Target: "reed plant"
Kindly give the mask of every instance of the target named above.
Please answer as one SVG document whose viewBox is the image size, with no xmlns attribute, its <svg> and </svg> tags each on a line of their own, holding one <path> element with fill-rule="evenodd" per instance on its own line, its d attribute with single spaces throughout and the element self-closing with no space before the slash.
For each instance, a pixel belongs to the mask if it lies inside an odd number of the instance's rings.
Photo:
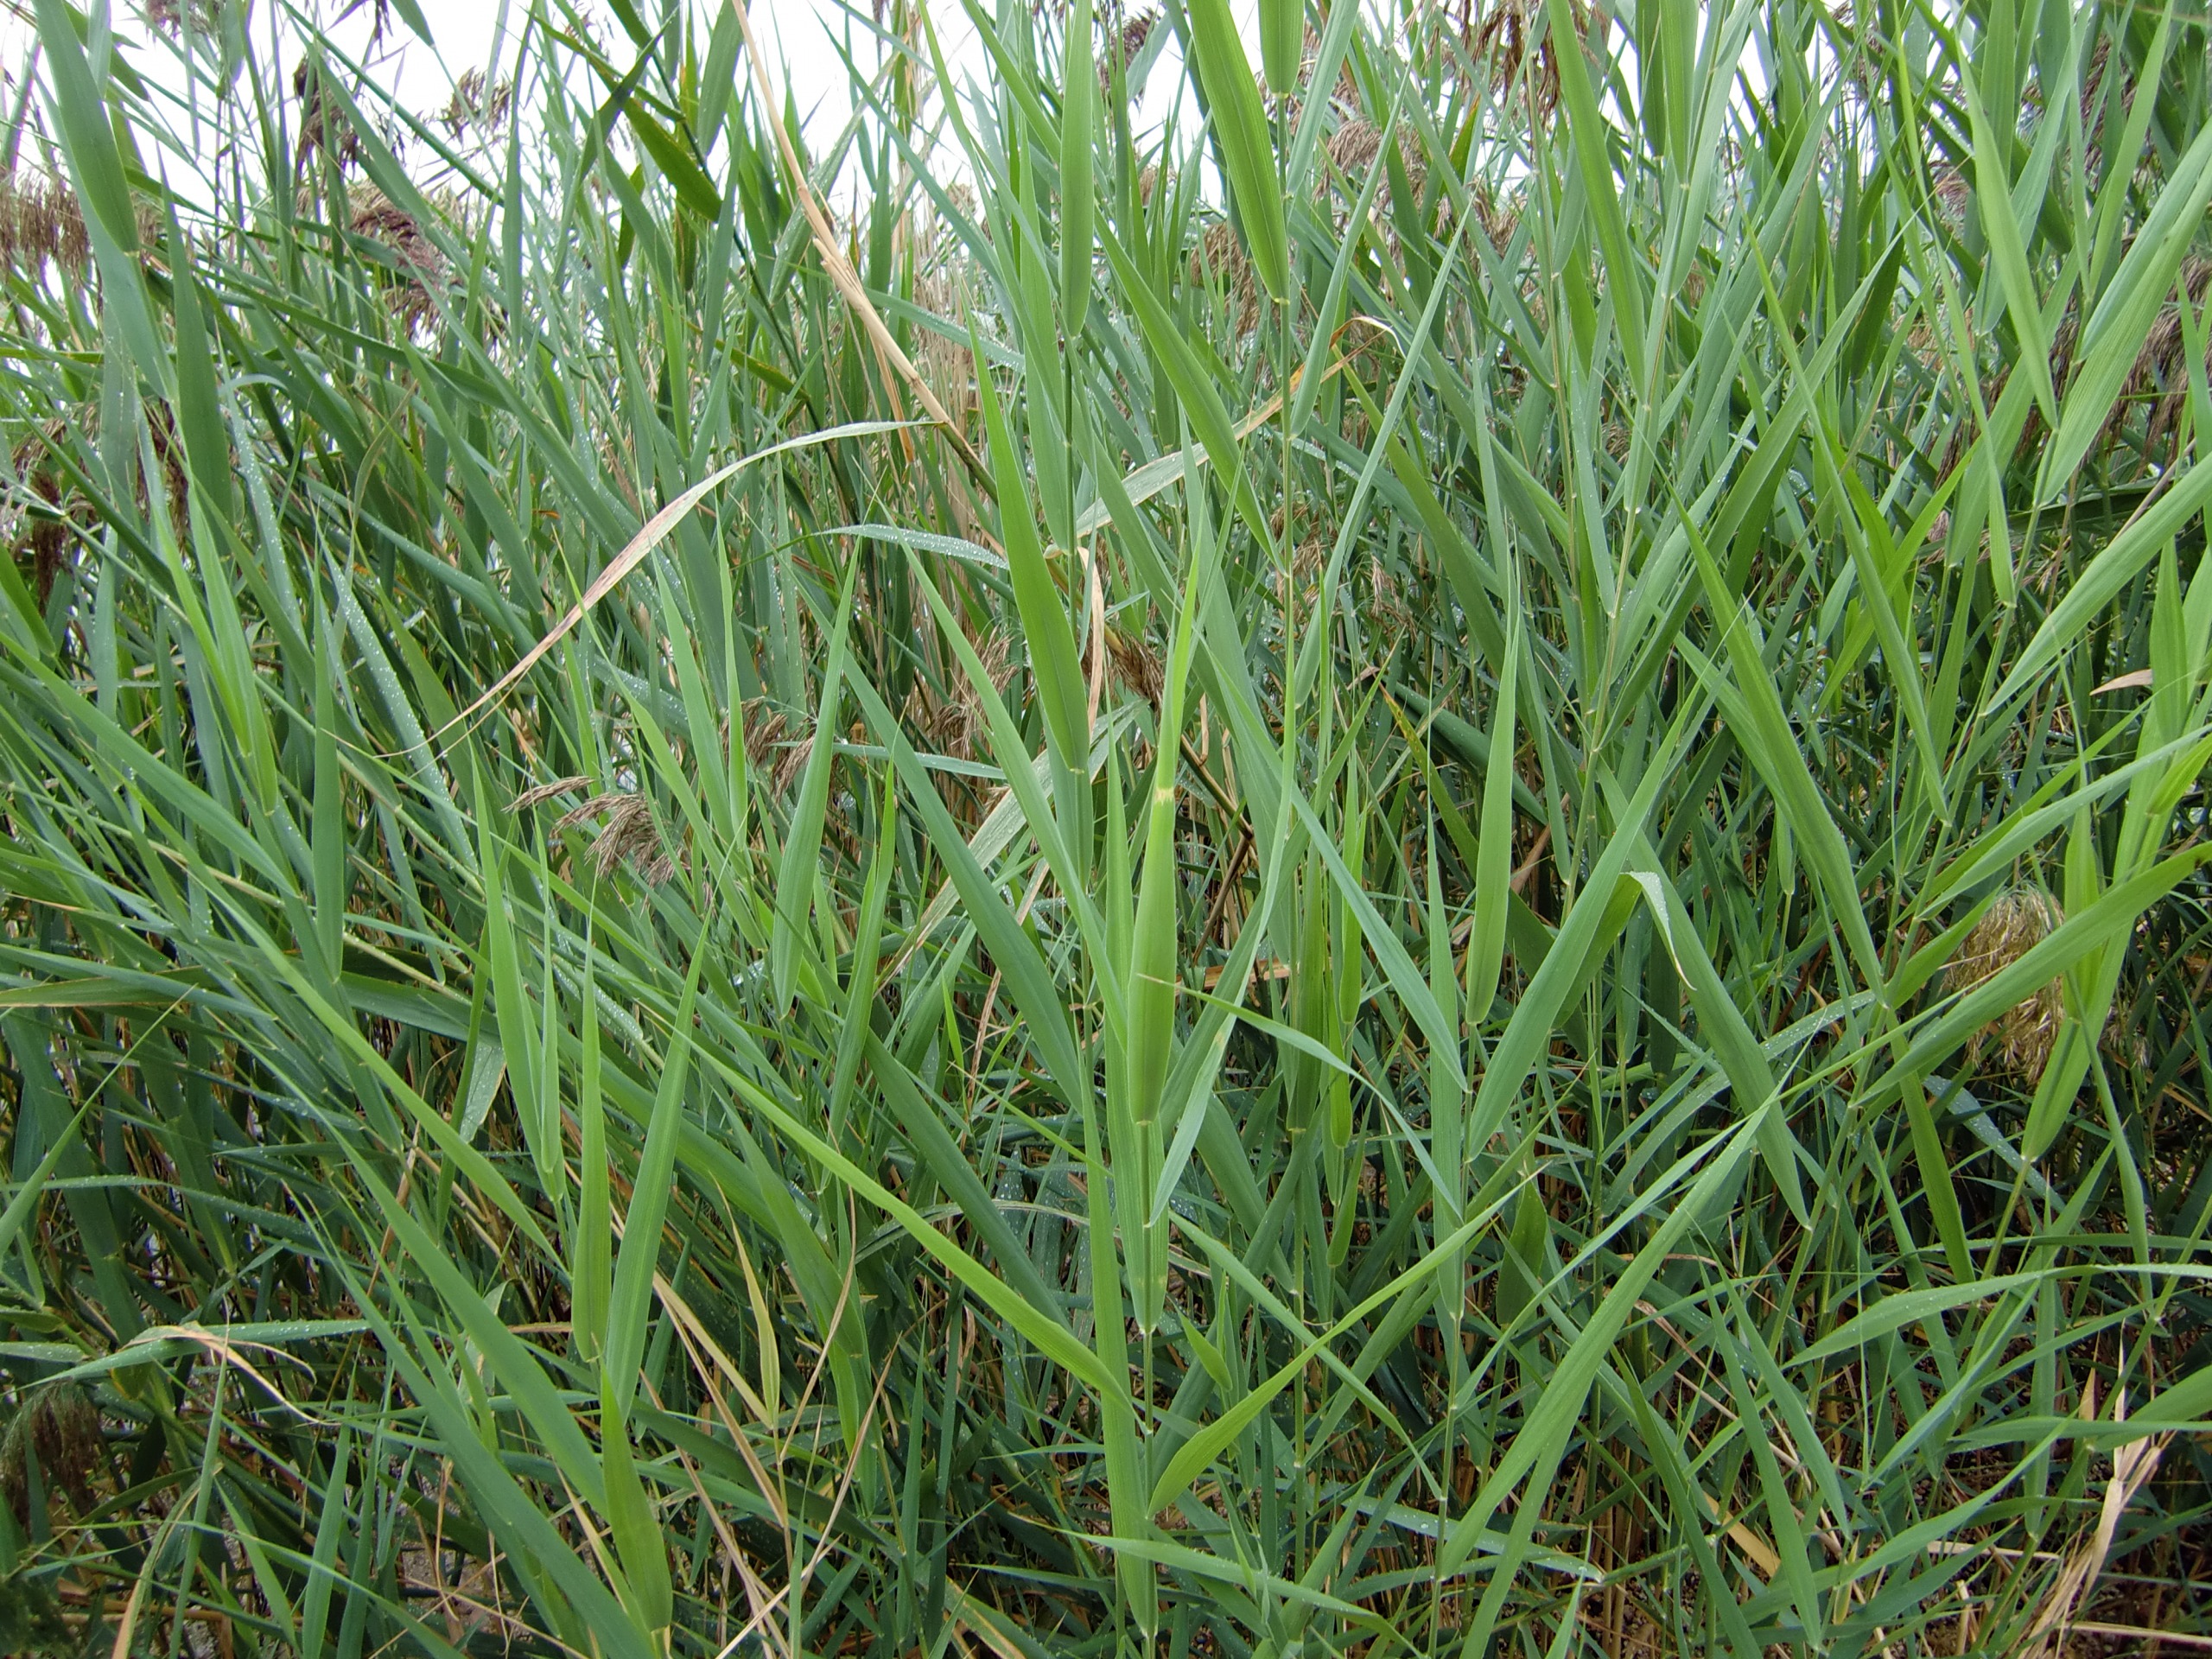
<svg viewBox="0 0 2212 1659">
<path fill-rule="evenodd" d="M 10 557 L 0 561 L 0 1109 L 13 1161 L 0 1211 L 0 1647 L 52 1654 L 754 1656 L 2095 1654 L 2149 1626 L 2205 1644 L 2207 1327 L 2212 581 L 2204 550 L 2212 52 L 2202 13 L 2152 0 L 1313 0 L 882 1 L 845 19 L 851 118 L 810 121 L 770 73 L 741 0 L 514 0 L 499 60 L 426 111 L 280 0 L 38 1 L 1 161 L 0 429 Z M 436 8 L 378 0 L 376 27 L 435 37 Z"/>
</svg>

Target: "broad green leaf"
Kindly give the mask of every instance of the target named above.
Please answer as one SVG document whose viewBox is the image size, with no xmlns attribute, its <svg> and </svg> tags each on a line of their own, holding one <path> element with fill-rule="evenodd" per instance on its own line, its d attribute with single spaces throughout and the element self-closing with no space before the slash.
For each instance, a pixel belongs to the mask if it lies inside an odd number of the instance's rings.
<svg viewBox="0 0 2212 1659">
<path fill-rule="evenodd" d="M 1272 143 L 1259 89 L 1226 0 L 1189 0 L 1186 10 L 1190 47 L 1237 217 L 1259 278 L 1269 295 L 1281 301 L 1290 294 L 1285 214 Z M 1271 16 L 1289 0 L 1263 0 Z"/>
</svg>

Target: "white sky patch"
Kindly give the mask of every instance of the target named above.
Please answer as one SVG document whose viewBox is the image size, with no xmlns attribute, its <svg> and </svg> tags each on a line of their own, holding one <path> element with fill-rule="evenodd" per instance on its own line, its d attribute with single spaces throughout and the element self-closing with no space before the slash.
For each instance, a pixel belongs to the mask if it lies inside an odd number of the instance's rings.
<svg viewBox="0 0 2212 1659">
<path fill-rule="evenodd" d="M 298 55 L 295 10 L 321 22 L 334 50 L 362 65 L 369 80 L 401 108 L 428 122 L 445 110 L 459 77 L 475 70 L 493 84 L 514 73 L 530 0 L 418 0 L 432 39 L 421 40 L 392 6 L 381 39 L 375 35 L 372 0 L 307 0 L 296 6 L 257 0 L 249 10 L 253 55 L 265 65 L 274 53 L 286 78 Z M 867 0 L 751 0 L 752 22 L 779 99 L 786 86 L 811 143 L 831 143 L 853 114 L 848 55 L 866 73 L 881 64 L 884 49 L 870 25 Z M 91 0 L 96 51 L 105 29 L 122 59 L 152 83 L 177 95 L 177 151 L 167 157 L 173 185 L 193 195 L 189 175 L 204 172 L 206 139 L 193 134 L 188 83 L 176 45 L 143 21 L 143 0 Z M 959 98 L 965 118 L 969 88 L 991 80 L 989 56 L 960 0 L 936 0 L 928 10 L 951 83 L 938 96 Z M 1153 135 L 1179 103 L 1185 131 L 1195 125 L 1196 115 L 1175 41 L 1168 41 L 1132 114 L 1139 136 Z M 0 67 L 12 109 L 27 66 L 39 48 L 29 0 L 0 0 Z M 1251 60 L 1257 64 L 1256 0 L 1230 0 Z M 628 61 L 633 48 L 601 6 L 600 38 L 617 63 Z M 721 0 L 687 0 L 695 21 L 710 25 Z M 960 157 L 942 158 L 952 175 L 968 171 Z M 741 62 L 741 86 L 750 75 Z"/>
<path fill-rule="evenodd" d="M 385 38 L 372 59 L 383 85 L 405 106 L 421 111 L 443 107 L 455 78 L 468 69 L 489 70 L 494 41 L 504 35 L 501 55 L 511 67 L 528 7 L 520 0 L 424 0 L 422 8 L 433 40 L 426 45 L 392 10 Z M 842 120 L 847 109 L 845 68 L 831 41 L 850 22 L 835 0 L 753 0 L 754 24 L 779 86 L 787 72 L 802 112 L 819 105 Z M 107 13 L 113 34 L 132 63 L 165 84 L 178 85 L 168 52 L 143 20 L 139 0 L 96 0 L 91 10 Z M 302 9 L 324 22 L 334 44 L 357 59 L 370 52 L 374 9 L 325 1 Z M 0 0 L 0 63 L 17 79 L 37 40 L 29 0 Z M 938 22 L 950 57 L 980 69 L 982 54 L 964 16 L 956 5 L 947 9 L 957 21 L 951 29 Z M 267 41 L 277 9 L 267 0 L 257 0 L 251 26 L 257 46 Z M 710 18 L 712 11 L 695 1 L 694 14 Z"/>
</svg>

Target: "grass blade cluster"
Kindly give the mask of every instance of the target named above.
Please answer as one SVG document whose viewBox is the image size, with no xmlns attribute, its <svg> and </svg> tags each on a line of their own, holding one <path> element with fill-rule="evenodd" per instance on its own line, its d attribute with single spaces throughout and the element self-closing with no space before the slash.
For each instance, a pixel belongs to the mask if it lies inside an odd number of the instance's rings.
<svg viewBox="0 0 2212 1659">
<path fill-rule="evenodd" d="M 850 121 L 804 123 L 771 79 L 736 0 L 530 0 L 444 111 L 410 111 L 314 21 L 275 5 L 38 3 L 1 177 L 0 523 L 0 1649 L 58 1654 L 1122 1655 L 2051 1654 L 2152 1626 L 2202 1643 L 2206 1489 L 2212 698 L 2206 25 L 2169 8 L 1974 1 L 1260 5 L 1249 37 L 1229 4 L 889 0 L 850 19 Z M 942 47 L 957 24 L 986 67 L 954 85 Z"/>
</svg>

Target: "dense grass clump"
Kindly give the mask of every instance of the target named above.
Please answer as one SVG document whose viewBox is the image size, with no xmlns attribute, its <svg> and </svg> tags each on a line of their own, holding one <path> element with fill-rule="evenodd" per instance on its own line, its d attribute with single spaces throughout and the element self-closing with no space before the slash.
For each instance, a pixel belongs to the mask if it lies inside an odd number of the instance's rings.
<svg viewBox="0 0 2212 1659">
<path fill-rule="evenodd" d="M 887 0 L 851 19 L 853 119 L 807 123 L 766 75 L 738 4 L 518 0 L 499 60 L 421 112 L 276 3 L 37 4 L 6 149 L 0 592 L 0 1106 L 13 1163 L 0 1213 L 0 1647 L 62 1654 L 699 1656 L 2096 1654 L 2151 1626 L 2206 1642 L 2208 1121 L 2212 578 L 2205 556 L 2212 49 L 2201 14 L 2136 0 L 1643 0 L 1618 14 L 1572 0 L 1260 2 L 1248 37 L 1224 0 L 963 3 L 988 66 L 955 85 L 940 46 L 957 0 Z M 389 28 L 434 33 L 437 8 L 391 0 Z"/>
</svg>

